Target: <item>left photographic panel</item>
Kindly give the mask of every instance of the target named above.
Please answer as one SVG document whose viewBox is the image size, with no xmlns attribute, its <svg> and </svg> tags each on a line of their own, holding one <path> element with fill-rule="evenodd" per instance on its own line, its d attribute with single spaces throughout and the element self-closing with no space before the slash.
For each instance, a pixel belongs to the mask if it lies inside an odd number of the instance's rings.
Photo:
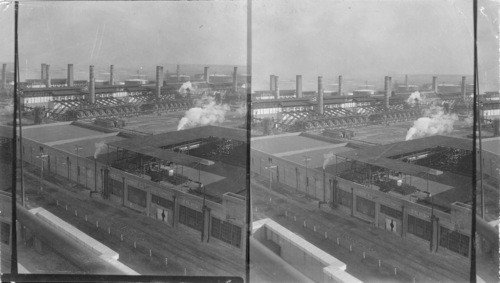
<svg viewBox="0 0 500 283">
<path fill-rule="evenodd" d="M 0 242 L 0 255 L 1 261 L 0 270 L 0 274 L 10 272 L 11 266 L 11 248 L 13 241 L 11 237 L 12 214 L 11 195 L 13 184 L 13 145 L 13 139 L 14 133 L 13 129 L 14 107 L 13 99 L 14 85 L 14 38 L 15 34 L 14 13 L 14 3 L 4 2 L 0 4 L 0 61 L 1 69 L 0 92 L 0 121 L 1 125 L 0 132 Z"/>
<path fill-rule="evenodd" d="M 247 52 L 246 1 L 192 1 L 58 2 L 21 2 L 19 9 L 19 44 L 18 91 L 20 112 L 17 149 L 20 171 L 17 186 L 17 243 L 18 262 L 24 267 L 18 273 L 57 274 L 87 274 L 181 276 L 223 276 L 244 278 L 247 239 L 246 188 L 247 143 L 246 118 L 246 86 L 249 79 L 245 73 Z M 11 56 L 1 60 L 7 63 L 7 92 L 11 87 Z"/>
</svg>

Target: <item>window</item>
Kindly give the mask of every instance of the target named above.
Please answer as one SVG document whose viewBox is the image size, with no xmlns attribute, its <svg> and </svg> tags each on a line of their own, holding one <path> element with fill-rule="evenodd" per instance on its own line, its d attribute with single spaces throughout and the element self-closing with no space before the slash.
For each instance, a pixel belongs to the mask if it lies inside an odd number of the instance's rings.
<svg viewBox="0 0 500 283">
<path fill-rule="evenodd" d="M 339 200 L 339 204 L 350 208 L 351 207 L 352 199 L 351 193 L 347 192 L 344 191 L 339 189 L 338 192 Z"/>
<path fill-rule="evenodd" d="M 241 244 L 241 229 L 240 227 L 225 221 L 219 219 L 212 216 L 211 227 L 211 234 L 213 237 L 240 248 Z"/>
<path fill-rule="evenodd" d="M 381 205 L 380 208 L 380 212 L 385 214 L 385 215 L 389 216 L 393 218 L 400 219 L 402 219 L 402 212 L 398 210 L 392 208 L 384 205 Z"/>
<path fill-rule="evenodd" d="M 133 187 L 129 185 L 128 188 L 128 200 L 133 203 L 143 207 L 146 207 L 146 192 L 144 191 L 142 191 L 137 188 Z"/>
<path fill-rule="evenodd" d="M 169 200 L 159 196 L 153 194 L 152 197 L 152 203 L 154 203 L 161 206 L 169 209 L 173 209 L 174 203 L 173 205 L 173 201 Z"/>
<path fill-rule="evenodd" d="M 1 240 L 2 244 L 10 245 L 10 224 L 2 222 L 1 223 Z"/>
<path fill-rule="evenodd" d="M 119 181 L 109 178 L 109 183 L 111 194 L 121 197 L 123 197 L 123 183 Z"/>
<path fill-rule="evenodd" d="M 180 204 L 179 209 L 179 222 L 191 228 L 192 228 L 201 232 L 203 229 L 203 214 L 200 212 L 187 207 Z"/>
<path fill-rule="evenodd" d="M 428 221 L 423 220 L 418 218 L 411 215 L 408 215 L 408 232 L 417 236 L 425 240 L 430 241 L 431 237 L 431 223 Z"/>
<path fill-rule="evenodd" d="M 357 196 L 356 201 L 357 199 L 356 206 L 356 210 L 361 213 L 372 217 L 375 217 L 375 202 L 372 201 L 361 197 Z"/>
<path fill-rule="evenodd" d="M 468 257 L 469 253 L 469 236 L 460 233 L 456 231 L 452 231 L 446 228 L 441 226 L 439 245 L 459 254 L 464 255 L 462 256 Z"/>
</svg>

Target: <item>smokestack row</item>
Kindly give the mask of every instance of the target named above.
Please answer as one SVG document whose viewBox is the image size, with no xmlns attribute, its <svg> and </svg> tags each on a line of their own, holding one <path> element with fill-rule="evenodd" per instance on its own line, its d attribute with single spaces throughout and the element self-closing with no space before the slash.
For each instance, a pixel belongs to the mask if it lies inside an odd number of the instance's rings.
<svg viewBox="0 0 500 283">
<path fill-rule="evenodd" d="M 6 68 L 7 64 L 4 63 L 2 66 L 2 76 L 1 89 L 6 89 Z"/>
<path fill-rule="evenodd" d="M 233 76 L 233 90 L 236 92 L 238 88 L 237 83 L 237 71 L 238 67 L 234 67 Z"/>
<path fill-rule="evenodd" d="M 208 84 L 209 82 L 209 68 L 210 67 L 206 66 L 204 68 L 204 79 Z"/>
<path fill-rule="evenodd" d="M 437 76 L 433 76 L 432 81 L 432 89 L 436 94 L 438 91 Z"/>
<path fill-rule="evenodd" d="M 322 80 L 323 78 L 324 77 L 320 76 L 318 78 L 318 90 L 317 113 L 319 114 L 323 114 L 324 112 L 324 104 L 323 100 L 324 96 L 323 89 L 323 84 Z"/>
<path fill-rule="evenodd" d="M 389 108 L 389 103 L 391 95 L 392 89 L 392 78 L 389 76 L 385 76 L 385 108 Z"/>
<path fill-rule="evenodd" d="M 94 67 L 95 66 L 91 65 L 89 67 L 89 94 L 87 98 L 87 102 L 91 104 L 94 104 L 96 99 L 95 96 L 95 80 L 94 71 Z"/>
<path fill-rule="evenodd" d="M 344 95 L 342 93 L 342 79 L 343 81 L 342 75 L 339 75 L 338 80 L 338 95 L 340 96 Z"/>
<path fill-rule="evenodd" d="M 161 66 L 157 66 L 156 69 L 156 81 L 155 90 L 156 97 L 158 97 L 159 98 L 161 94 L 161 90 L 163 74 L 163 67 Z"/>
<path fill-rule="evenodd" d="M 73 64 L 68 64 L 67 73 L 67 85 L 68 87 L 72 87 L 74 84 L 74 75 Z"/>
<path fill-rule="evenodd" d="M 466 99 L 466 76 L 462 76 L 461 85 L 461 93 L 464 100 Z"/>
<path fill-rule="evenodd" d="M 296 97 L 299 98 L 303 97 L 302 92 L 302 75 L 297 75 L 296 78 Z"/>
</svg>

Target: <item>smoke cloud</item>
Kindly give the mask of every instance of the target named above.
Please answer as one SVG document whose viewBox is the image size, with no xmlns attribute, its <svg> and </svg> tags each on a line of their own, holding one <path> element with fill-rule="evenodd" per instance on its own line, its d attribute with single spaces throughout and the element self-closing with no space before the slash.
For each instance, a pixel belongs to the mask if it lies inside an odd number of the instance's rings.
<svg viewBox="0 0 500 283">
<path fill-rule="evenodd" d="M 333 152 L 328 153 L 324 154 L 324 157 L 323 170 L 327 168 L 325 167 L 334 159 L 334 155 Z"/>
<path fill-rule="evenodd" d="M 454 124 L 458 120 L 458 116 L 455 114 L 445 114 L 443 108 L 439 106 L 434 106 L 427 110 L 424 116 L 415 121 L 412 127 L 408 131 L 406 136 L 406 140 L 412 140 L 412 139 L 441 134 L 447 134 L 452 132 Z"/>
<path fill-rule="evenodd" d="M 246 116 L 247 112 L 247 106 L 245 102 L 241 102 L 243 103 L 239 104 L 235 111 L 237 116 L 238 117 L 242 117 Z"/>
<path fill-rule="evenodd" d="M 190 81 L 183 83 L 181 87 L 178 89 L 179 93 L 183 95 L 188 93 L 189 92 L 193 91 L 195 89 Z"/>
<path fill-rule="evenodd" d="M 102 142 L 95 143 L 96 150 L 95 151 L 94 155 L 94 159 L 97 159 L 97 156 L 103 152 L 104 152 L 104 151 L 107 147 L 105 143 L 103 142 L 105 141 L 100 141 Z"/>
<path fill-rule="evenodd" d="M 6 104 L 0 105 L 0 115 L 5 116 L 12 116 L 14 112 L 13 103 L 10 103 Z"/>
<path fill-rule="evenodd" d="M 211 125 L 224 122 L 226 113 L 231 108 L 226 104 L 216 104 L 214 98 L 206 95 L 203 95 L 201 98 L 195 101 L 196 106 L 188 110 L 180 121 L 178 125 L 177 130 L 182 130 L 184 129 L 198 126 Z"/>
<path fill-rule="evenodd" d="M 423 100 L 419 91 L 416 91 L 412 93 L 411 94 L 406 101 L 406 103 L 412 106 L 413 106 L 417 103 L 421 103 Z"/>
</svg>

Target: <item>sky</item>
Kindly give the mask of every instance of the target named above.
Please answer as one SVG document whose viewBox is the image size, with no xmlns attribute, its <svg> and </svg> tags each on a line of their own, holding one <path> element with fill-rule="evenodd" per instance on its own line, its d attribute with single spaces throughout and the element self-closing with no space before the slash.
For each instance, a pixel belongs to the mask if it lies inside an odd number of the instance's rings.
<svg viewBox="0 0 500 283">
<path fill-rule="evenodd" d="M 472 1 L 463 0 L 414 0 L 410 1 L 392 0 L 367 0 L 345 1 L 309 0 L 292 1 L 280 0 L 269 1 L 263 0 L 253 0 L 252 12 L 253 90 L 269 89 L 269 74 L 276 74 L 284 81 L 294 80 L 297 74 L 303 74 L 304 85 L 317 80 L 317 76 L 323 76 L 326 84 L 333 82 L 338 75 L 361 80 L 377 80 L 383 85 L 383 77 L 387 75 L 437 74 L 468 75 L 468 81 L 472 82 L 474 56 L 473 51 L 473 26 Z M 492 38 L 490 24 L 485 31 L 486 38 Z M 497 54 L 489 54 L 489 59 Z"/>
<path fill-rule="evenodd" d="M 246 35 L 246 0 L 234 1 L 193 2 L 189 1 L 149 2 L 128 1 L 116 2 L 83 1 L 59 2 L 21 2 L 19 17 L 19 54 L 21 69 L 35 69 L 39 73 L 40 63 L 48 63 L 53 68 L 64 68 L 69 63 L 75 64 L 75 69 L 84 66 L 88 69 L 88 65 L 108 65 L 113 64 L 117 67 L 130 67 L 134 68 L 142 66 L 154 70 L 156 65 L 165 64 L 245 65 L 247 52 Z M 2 56 L 0 61 L 11 60 Z M 0 24 L 6 21 L 2 19 Z"/>
</svg>

